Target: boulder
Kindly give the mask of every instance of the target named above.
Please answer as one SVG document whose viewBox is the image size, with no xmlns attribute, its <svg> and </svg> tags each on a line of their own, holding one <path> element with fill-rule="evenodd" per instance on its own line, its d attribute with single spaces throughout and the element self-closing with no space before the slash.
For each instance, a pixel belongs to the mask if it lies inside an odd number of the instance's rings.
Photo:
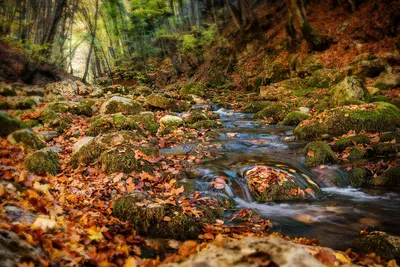
<svg viewBox="0 0 400 267">
<path fill-rule="evenodd" d="M 395 258 L 400 258 L 400 237 L 396 236 L 389 235 L 383 232 L 372 232 L 366 235 L 362 235 L 354 239 L 352 244 L 354 248 L 364 253 L 374 253 L 377 255 L 389 260 Z"/>
<path fill-rule="evenodd" d="M 74 153 L 80 150 L 80 148 L 81 148 L 95 138 L 91 136 L 85 136 L 81 138 L 73 145 L 73 153 Z"/>
<path fill-rule="evenodd" d="M 143 131 L 136 121 L 136 120 L 130 117 L 124 115 L 120 113 L 108 115 L 100 115 L 92 118 L 89 122 L 89 127 L 86 134 L 90 136 L 97 136 L 98 134 L 112 132 L 112 131 L 129 130 L 135 130 L 141 132 Z"/>
<path fill-rule="evenodd" d="M 273 167 L 263 166 L 256 166 L 251 168 L 245 172 L 245 176 L 250 192 L 256 201 L 284 201 L 291 200 L 314 199 L 322 195 L 321 191 L 317 185 L 310 178 L 306 178 L 300 175 L 295 175 L 284 170 Z"/>
<path fill-rule="evenodd" d="M 113 147 L 103 152 L 100 156 L 99 161 L 100 161 L 102 170 L 106 173 L 109 174 L 116 172 L 120 172 L 129 173 L 133 171 L 142 172 L 140 171 L 152 172 L 154 166 L 157 166 L 154 164 L 152 164 L 159 155 L 158 150 L 151 144 L 146 142 L 138 143 L 130 143 L 124 142 Z"/>
<path fill-rule="evenodd" d="M 302 139 L 311 139 L 326 135 L 339 136 L 347 133 L 351 130 L 358 132 L 364 131 L 367 132 L 376 132 L 395 131 L 400 125 L 400 110 L 395 106 L 388 103 L 380 102 L 368 104 L 355 106 L 355 105 L 340 107 L 328 110 L 301 122 L 294 131 L 297 138 Z"/>
<path fill-rule="evenodd" d="M 363 101 L 369 101 L 371 97 L 368 91 L 364 85 L 364 81 L 355 77 L 351 76 L 352 77 L 346 77 L 343 81 L 336 85 L 331 88 L 331 97 L 330 102 L 331 106 L 339 106 L 345 104 L 350 101 L 358 100 Z"/>
<path fill-rule="evenodd" d="M 228 266 L 249 267 L 270 266 L 291 267 L 295 266 L 302 267 L 321 267 L 325 266 L 308 253 L 306 252 L 305 247 L 280 238 L 268 237 L 259 238 L 255 237 L 246 237 L 242 239 L 216 241 L 210 244 L 204 249 L 179 263 L 171 263 L 163 265 L 165 267 L 185 267 L 208 266 Z"/>
<path fill-rule="evenodd" d="M 3 137 L 4 137 L 15 131 L 26 127 L 26 125 L 24 123 L 8 114 L 8 113 L 4 111 L 0 111 L 0 126 L 1 124 L 0 131 L 0 136 Z"/>
<path fill-rule="evenodd" d="M 308 115 L 301 112 L 291 112 L 287 114 L 283 121 L 279 123 L 279 125 L 286 126 L 297 126 L 301 121 L 305 120 L 309 117 Z"/>
<path fill-rule="evenodd" d="M 184 101 L 179 101 L 175 99 L 166 97 L 165 95 L 159 94 L 152 94 L 146 97 L 146 103 L 151 106 L 162 109 L 166 110 L 170 110 L 174 112 L 181 112 L 189 109 L 190 105 L 188 102 Z"/>
<path fill-rule="evenodd" d="M 353 187 L 358 188 L 362 187 L 365 184 L 366 180 L 367 172 L 365 169 L 361 168 L 353 168 L 353 169 L 349 171 L 349 175 L 348 176 L 349 180 L 349 184 Z"/>
<path fill-rule="evenodd" d="M 375 87 L 382 90 L 391 89 L 400 86 L 400 73 L 384 72 L 380 74 L 374 85 L 374 87 Z"/>
<path fill-rule="evenodd" d="M 100 108 L 99 112 L 102 114 L 107 114 L 122 113 L 126 114 L 133 115 L 137 114 L 143 111 L 143 109 L 139 103 L 133 100 L 126 98 L 117 96 L 113 96 L 105 102 L 104 102 Z"/>
<path fill-rule="evenodd" d="M 190 125 L 189 128 L 196 129 L 209 129 L 224 128 L 224 127 L 220 122 L 213 120 L 203 120 Z"/>
<path fill-rule="evenodd" d="M 156 117 L 154 113 L 153 112 L 145 111 L 147 112 L 142 112 L 137 115 L 131 116 L 131 119 L 135 122 L 139 123 L 144 129 L 148 131 L 152 134 L 156 134 L 160 126 L 158 122 L 156 121 Z"/>
<path fill-rule="evenodd" d="M 46 91 L 49 93 L 58 94 L 62 95 L 66 97 L 73 97 L 77 95 L 78 93 L 78 86 L 75 81 L 69 80 L 63 80 L 65 81 L 61 81 L 47 84 L 46 87 Z"/>
<path fill-rule="evenodd" d="M 205 85 L 204 85 L 200 83 L 193 83 L 193 82 L 187 84 L 181 88 L 180 93 L 182 95 L 189 95 L 204 96 L 205 94 L 205 89 L 206 89 Z"/>
<path fill-rule="evenodd" d="M 160 124 L 164 127 L 178 127 L 184 124 L 184 123 L 183 119 L 177 116 L 167 115 L 160 119 Z"/>
<path fill-rule="evenodd" d="M 330 147 L 325 143 L 321 141 L 315 141 L 310 143 L 305 147 L 304 151 L 306 155 L 306 165 L 310 167 L 318 166 L 319 165 L 323 164 L 336 163 L 338 160 L 337 156 L 334 153 Z"/>
<path fill-rule="evenodd" d="M 256 113 L 260 111 L 272 103 L 265 101 L 253 101 L 249 103 L 244 107 L 242 108 L 241 112 L 246 113 Z"/>
<path fill-rule="evenodd" d="M 349 75 L 363 77 L 374 77 L 378 76 L 381 72 L 385 70 L 385 66 L 384 62 L 380 59 L 364 59 L 352 64 L 349 69 L 348 72 Z"/>
<path fill-rule="evenodd" d="M 185 122 L 189 124 L 193 124 L 200 121 L 208 120 L 210 119 L 205 112 L 198 110 L 193 110 L 185 116 L 183 118 Z"/>
<path fill-rule="evenodd" d="M 160 238 L 170 238 L 182 240 L 193 239 L 197 238 L 201 229 L 202 223 L 210 223 L 215 219 L 223 215 L 224 208 L 220 207 L 217 200 L 208 198 L 201 198 L 203 205 L 198 205 L 192 208 L 192 213 L 183 213 L 182 207 L 164 203 L 144 192 L 134 191 L 133 193 L 123 196 L 115 201 L 113 209 L 113 215 L 121 220 L 131 222 L 136 231 L 140 234 Z"/>
<path fill-rule="evenodd" d="M 42 149 L 28 155 L 25 161 L 25 166 L 27 170 L 38 175 L 43 174 L 48 174 L 55 175 L 58 173 L 60 166 L 58 157 L 57 153 L 47 149 Z"/>
<path fill-rule="evenodd" d="M 25 149 L 30 150 L 36 150 L 45 147 L 45 143 L 38 137 L 29 129 L 22 129 L 14 132 L 7 137 L 7 140 L 12 144 L 16 144 L 21 146 Z"/>
<path fill-rule="evenodd" d="M 102 153 L 108 150 L 117 145 L 127 143 L 135 143 L 143 141 L 144 137 L 137 133 L 133 131 L 117 131 L 119 132 L 114 132 L 100 135 L 93 139 L 86 138 L 85 142 L 88 141 L 87 143 L 83 145 L 78 149 L 74 149 L 74 153 L 71 158 L 70 163 L 74 169 L 78 167 L 78 166 L 93 163 L 98 160 Z"/>
<path fill-rule="evenodd" d="M 388 168 L 385 172 L 377 177 L 376 177 L 371 180 L 371 184 L 375 186 L 395 187 L 399 187 L 400 185 L 400 166 L 395 166 Z"/>
</svg>

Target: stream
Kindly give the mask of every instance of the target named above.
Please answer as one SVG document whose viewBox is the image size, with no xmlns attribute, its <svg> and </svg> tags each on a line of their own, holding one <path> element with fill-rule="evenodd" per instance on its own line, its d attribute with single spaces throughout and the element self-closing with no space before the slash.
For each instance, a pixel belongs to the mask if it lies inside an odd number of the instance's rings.
<svg viewBox="0 0 400 267">
<path fill-rule="evenodd" d="M 226 194 L 236 202 L 237 208 L 248 208 L 258 211 L 264 219 L 270 219 L 273 225 L 272 231 L 277 231 L 292 237 L 318 238 L 321 245 L 340 250 L 344 250 L 350 247 L 353 239 L 358 236 L 359 231 L 369 226 L 375 229 L 395 235 L 400 235 L 399 220 L 400 192 L 384 190 L 369 189 L 341 188 L 334 186 L 333 180 L 346 178 L 345 164 L 326 166 L 310 169 L 304 165 L 304 156 L 302 151 L 307 142 L 295 139 L 293 135 L 293 127 L 262 125 L 251 119 L 252 114 L 235 113 L 225 109 L 219 109 L 214 112 L 220 115 L 220 120 L 226 128 L 219 130 L 220 134 L 219 138 L 213 139 L 209 145 L 215 145 L 214 153 L 216 158 L 202 163 L 193 167 L 200 170 L 202 177 L 196 180 L 197 189 L 202 192 L 209 193 L 216 190 L 210 185 L 216 178 L 223 176 L 227 178 Z M 244 176 L 245 171 L 256 165 L 264 165 L 292 171 L 297 175 L 312 177 L 315 182 L 319 184 L 325 194 L 324 198 L 316 200 L 260 203 L 253 200 L 247 186 Z M 182 145 L 162 150 L 163 154 L 174 154 L 185 153 L 199 145 L 195 143 Z"/>
</svg>

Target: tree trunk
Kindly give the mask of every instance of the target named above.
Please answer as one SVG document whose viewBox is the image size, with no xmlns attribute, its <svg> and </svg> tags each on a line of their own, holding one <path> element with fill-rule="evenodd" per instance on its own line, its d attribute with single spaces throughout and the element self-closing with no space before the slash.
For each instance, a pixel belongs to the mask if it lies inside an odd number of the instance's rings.
<svg viewBox="0 0 400 267">
<path fill-rule="evenodd" d="M 321 51 L 326 49 L 329 45 L 327 40 L 324 38 L 318 35 L 314 29 L 312 27 L 306 18 L 305 14 L 302 12 L 297 2 L 297 0 L 286 0 L 286 3 L 289 9 L 301 30 L 303 36 L 306 41 L 311 45 L 313 49 Z"/>
<path fill-rule="evenodd" d="M 238 29 L 238 30 L 242 31 L 241 20 L 241 15 L 239 11 L 236 7 L 231 4 L 229 0 L 225 0 L 226 5 L 227 5 L 232 17 L 234 23 Z"/>
<path fill-rule="evenodd" d="M 99 0 L 96 0 L 96 8 L 94 22 L 94 28 L 92 34 L 92 39 L 90 45 L 88 56 L 86 62 L 86 64 L 84 74 L 82 80 L 83 83 L 86 83 L 86 81 L 89 69 L 90 60 L 94 44 L 96 33 L 97 26 L 98 10 L 98 4 Z"/>
</svg>

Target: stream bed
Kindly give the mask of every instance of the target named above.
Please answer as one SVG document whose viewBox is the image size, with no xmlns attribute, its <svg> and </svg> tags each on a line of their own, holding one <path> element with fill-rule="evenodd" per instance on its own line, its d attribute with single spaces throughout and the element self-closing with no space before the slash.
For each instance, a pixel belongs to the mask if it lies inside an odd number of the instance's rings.
<svg viewBox="0 0 400 267">
<path fill-rule="evenodd" d="M 237 208 L 250 208 L 260 213 L 263 218 L 270 219 L 273 225 L 272 231 L 277 231 L 293 237 L 317 238 L 322 246 L 344 250 L 351 246 L 352 240 L 357 237 L 360 230 L 370 227 L 394 235 L 400 235 L 398 224 L 400 220 L 400 192 L 370 189 L 341 188 L 334 186 L 334 180 L 346 178 L 345 164 L 319 167 L 311 169 L 304 166 L 304 155 L 302 151 L 307 142 L 295 139 L 293 135 L 293 127 L 262 125 L 251 119 L 251 114 L 234 113 L 229 110 L 219 109 L 214 112 L 220 115 L 220 120 L 226 128 L 219 130 L 220 137 L 211 141 L 209 145 L 215 145 L 214 153 L 217 157 L 192 167 L 200 170 L 202 177 L 196 180 L 197 190 L 208 193 L 214 190 L 211 185 L 216 178 L 223 176 L 227 178 L 226 194 L 235 200 Z M 262 165 L 276 167 L 293 172 L 297 175 L 311 177 L 317 182 L 325 193 L 323 199 L 302 201 L 260 203 L 253 200 L 247 186 L 244 176 L 246 170 L 257 165 Z M 189 151 L 199 143 L 181 145 L 176 147 L 162 150 L 162 154 L 175 154 Z"/>
</svg>

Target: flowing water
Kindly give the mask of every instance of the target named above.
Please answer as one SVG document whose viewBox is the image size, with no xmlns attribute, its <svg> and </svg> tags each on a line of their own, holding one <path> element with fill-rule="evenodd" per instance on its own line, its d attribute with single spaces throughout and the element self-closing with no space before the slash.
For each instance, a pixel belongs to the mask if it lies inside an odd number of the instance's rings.
<svg viewBox="0 0 400 267">
<path fill-rule="evenodd" d="M 351 246 L 352 239 L 356 237 L 359 231 L 369 226 L 396 235 L 400 235 L 400 229 L 398 225 L 400 218 L 400 193 L 369 189 L 361 190 L 349 187 L 341 188 L 335 186 L 333 181 L 346 179 L 345 165 L 319 167 L 312 169 L 305 167 L 303 149 L 307 142 L 295 140 L 292 127 L 262 125 L 251 119 L 251 114 L 234 113 L 223 108 L 216 111 L 221 117 L 220 121 L 224 124 L 225 128 L 220 130 L 220 137 L 210 142 L 213 147 L 216 158 L 196 166 L 202 172 L 202 177 L 196 180 L 198 190 L 209 193 L 218 191 L 211 186 L 217 177 L 225 176 L 228 180 L 224 193 L 234 199 L 238 208 L 250 208 L 259 212 L 263 217 L 272 221 L 273 230 L 293 237 L 319 238 L 321 245 L 344 250 Z M 320 185 L 325 194 L 323 198 L 315 200 L 288 202 L 276 202 L 260 203 L 253 200 L 245 182 L 244 175 L 245 171 L 255 165 L 263 165 L 280 168 L 298 175 L 312 177 L 314 181 Z M 199 144 L 186 144 L 169 149 L 164 149 L 162 153 L 169 154 L 187 153 Z"/>
</svg>

